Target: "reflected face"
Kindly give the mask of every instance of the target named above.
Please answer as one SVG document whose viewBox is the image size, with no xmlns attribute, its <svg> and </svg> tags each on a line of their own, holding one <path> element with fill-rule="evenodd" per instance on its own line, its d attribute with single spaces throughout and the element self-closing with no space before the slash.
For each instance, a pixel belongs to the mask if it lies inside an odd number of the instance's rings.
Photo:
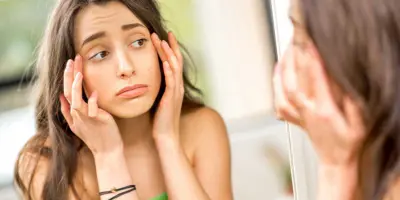
<svg viewBox="0 0 400 200">
<path fill-rule="evenodd" d="M 100 5 L 90 4 L 79 12 L 75 20 L 74 41 L 75 50 L 82 56 L 83 62 L 83 77 L 85 93 L 89 96 L 94 91 L 98 91 L 98 106 L 118 118 L 130 118 L 140 115 L 149 111 L 153 104 L 159 92 L 161 80 L 161 75 L 159 65 L 158 55 L 150 39 L 150 32 L 142 22 L 124 5 L 116 1 L 112 1 L 104 5 Z"/>
<path fill-rule="evenodd" d="M 293 27 L 293 32 L 290 45 L 285 53 L 284 59 L 292 58 L 297 69 L 303 69 L 312 65 L 309 63 L 319 63 L 320 65 L 324 65 L 317 48 L 307 32 L 304 18 L 303 14 L 301 10 L 301 0 L 291 0 L 291 5 L 289 13 L 289 17 L 292 23 Z M 339 88 L 328 76 L 328 80 L 330 80 L 330 85 L 332 90 L 333 96 L 338 104 L 341 104 L 341 98 L 342 96 Z M 303 77 L 298 83 L 300 88 L 310 88 L 307 85 L 307 77 Z M 312 91 L 305 90 L 307 96 L 313 96 Z M 285 60 L 281 61 L 286 63 Z"/>
<path fill-rule="evenodd" d="M 289 13 L 289 17 L 291 21 L 293 26 L 292 45 L 295 48 L 300 48 L 299 50 L 303 49 L 309 46 L 311 42 L 311 39 L 309 38 L 305 28 L 305 23 L 300 9 L 299 0 L 291 0 L 291 3 Z"/>
</svg>

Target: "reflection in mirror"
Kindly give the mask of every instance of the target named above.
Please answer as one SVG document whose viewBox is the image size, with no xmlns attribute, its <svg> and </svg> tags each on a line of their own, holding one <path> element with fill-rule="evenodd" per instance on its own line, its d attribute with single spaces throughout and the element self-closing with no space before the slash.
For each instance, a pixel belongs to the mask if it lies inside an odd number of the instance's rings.
<svg viewBox="0 0 400 200">
<path fill-rule="evenodd" d="M 323 199 L 400 199 L 398 171 L 399 160 L 398 151 L 399 123 L 398 119 L 399 97 L 398 93 L 399 53 L 400 46 L 399 37 L 400 22 L 398 9 L 400 5 L 399 1 L 353 1 L 339 0 L 335 1 L 293 0 L 288 15 L 293 26 L 293 35 L 278 63 L 275 77 L 281 78 L 283 100 L 287 100 L 277 109 L 279 116 L 305 130 L 307 139 L 296 138 L 301 134 L 296 130 L 290 132 L 294 177 L 296 197 L 303 199 Z M 318 188 L 316 182 L 316 175 L 318 175 Z M 312 158 L 313 162 L 304 162 Z M 315 166 L 318 159 L 318 170 Z M 310 140 L 313 147 L 311 151 Z"/>
<path fill-rule="evenodd" d="M 292 176 L 294 191 L 296 199 L 315 199 L 317 170 L 317 160 L 316 155 L 307 136 L 303 130 L 292 124 L 287 124 L 289 147 L 289 158 L 291 165 Z M 277 53 L 278 55 L 278 59 L 282 59 L 285 52 L 291 44 L 294 29 L 289 16 L 294 7 L 295 2 L 288 0 L 270 0 L 271 6 L 271 11 L 273 14 L 274 29 Z M 285 103 L 280 96 L 275 94 L 275 106 L 285 105 Z M 278 85 L 282 85 L 280 81 Z"/>
</svg>

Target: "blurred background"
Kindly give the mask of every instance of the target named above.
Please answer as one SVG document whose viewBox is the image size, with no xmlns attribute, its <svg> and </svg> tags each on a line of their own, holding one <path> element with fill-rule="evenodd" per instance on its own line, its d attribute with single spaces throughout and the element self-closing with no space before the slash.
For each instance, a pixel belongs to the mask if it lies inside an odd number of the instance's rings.
<svg viewBox="0 0 400 200">
<path fill-rule="evenodd" d="M 227 124 L 231 143 L 233 188 L 235 199 L 241 200 L 256 199 L 276 200 L 281 199 L 293 199 L 291 171 L 289 163 L 289 153 L 288 134 L 284 123 L 276 120 L 273 115 L 272 85 L 272 75 L 274 63 L 279 54 L 281 44 L 275 43 L 281 39 L 277 35 L 276 16 L 269 0 L 159 0 L 161 8 L 169 29 L 175 32 L 179 40 L 185 44 L 194 58 L 197 68 L 196 78 L 198 86 L 204 91 L 207 104 L 220 112 Z M 18 152 L 26 141 L 34 134 L 33 94 L 31 79 L 35 58 L 35 51 L 43 33 L 48 16 L 56 0 L 0 0 L 0 159 L 0 200 L 14 200 L 18 198 L 13 187 L 13 168 Z M 290 30 L 284 32 L 284 37 L 291 33 Z M 287 9 L 285 4 L 281 9 Z"/>
</svg>

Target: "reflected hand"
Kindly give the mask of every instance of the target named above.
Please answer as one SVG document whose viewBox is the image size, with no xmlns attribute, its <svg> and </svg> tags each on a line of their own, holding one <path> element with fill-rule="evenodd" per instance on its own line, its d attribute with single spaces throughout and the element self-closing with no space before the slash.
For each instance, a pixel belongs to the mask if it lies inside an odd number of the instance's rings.
<svg viewBox="0 0 400 200">
<path fill-rule="evenodd" d="M 282 83 L 284 94 L 287 98 L 286 101 L 293 107 L 297 114 L 296 119 L 300 119 L 302 128 L 307 132 L 322 163 L 331 166 L 341 166 L 356 162 L 360 146 L 365 136 L 365 131 L 360 108 L 354 100 L 348 96 L 344 96 L 343 101 L 344 108 L 342 112 L 338 107 L 333 97 L 326 73 L 318 57 L 314 57 L 306 67 L 295 65 L 293 59 L 293 50 L 288 50 L 286 57 L 288 62 L 283 65 L 282 73 Z M 308 49 L 313 57 L 318 55 L 315 49 Z M 308 95 L 308 90 L 313 95 Z M 299 84 L 301 82 L 307 84 Z"/>
<path fill-rule="evenodd" d="M 274 68 L 273 82 L 274 100 L 274 104 L 276 115 L 278 119 L 287 121 L 298 126 L 301 126 L 301 120 L 299 115 L 296 109 L 295 108 L 288 100 L 282 86 L 282 67 L 280 63 L 278 62 Z"/>
<path fill-rule="evenodd" d="M 99 108 L 97 102 L 98 99 L 96 91 L 91 94 L 87 104 L 82 98 L 82 85 L 83 81 L 82 70 L 82 58 L 78 55 L 74 61 L 70 60 L 68 62 L 64 74 L 64 94 L 60 95 L 61 109 L 63 115 L 73 133 L 81 139 L 86 144 L 93 154 L 97 154 L 110 153 L 116 150 L 121 150 L 122 146 L 122 140 L 116 123 L 111 114 Z"/>
</svg>

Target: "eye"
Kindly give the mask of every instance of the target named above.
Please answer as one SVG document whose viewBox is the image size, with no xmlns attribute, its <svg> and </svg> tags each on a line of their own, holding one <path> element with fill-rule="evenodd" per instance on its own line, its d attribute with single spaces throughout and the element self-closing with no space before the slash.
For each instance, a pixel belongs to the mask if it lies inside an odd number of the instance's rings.
<svg viewBox="0 0 400 200">
<path fill-rule="evenodd" d="M 139 48 L 143 46 L 147 40 L 145 39 L 140 39 L 138 40 L 137 40 L 132 43 L 131 42 L 131 46 L 133 46 L 135 48 Z"/>
<path fill-rule="evenodd" d="M 110 53 L 106 51 L 102 51 L 98 53 L 97 53 L 88 60 L 94 60 L 99 61 L 104 59 L 104 58 Z"/>
</svg>

